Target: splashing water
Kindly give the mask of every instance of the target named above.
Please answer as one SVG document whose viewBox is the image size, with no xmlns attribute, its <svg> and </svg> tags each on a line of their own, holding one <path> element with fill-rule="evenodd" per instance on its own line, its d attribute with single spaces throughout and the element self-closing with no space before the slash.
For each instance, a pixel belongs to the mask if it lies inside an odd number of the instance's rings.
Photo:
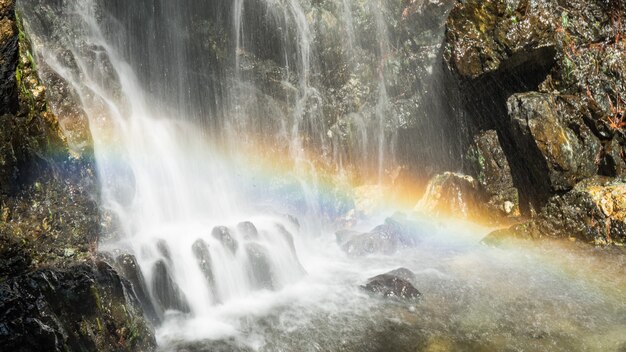
<svg viewBox="0 0 626 352">
<path fill-rule="evenodd" d="M 392 256 L 346 257 L 332 235 L 337 220 L 354 206 L 342 204 L 341 184 L 324 180 L 321 162 L 340 174 L 349 166 L 373 170 L 374 182 L 381 184 L 387 169 L 394 167 L 397 134 L 392 126 L 399 123 L 389 89 L 392 85 L 394 45 L 388 22 L 394 3 L 382 1 L 340 0 L 318 4 L 305 0 L 165 1 L 123 1 L 69 0 L 61 3 L 39 0 L 20 1 L 40 57 L 42 68 L 62 77 L 74 91 L 91 127 L 105 213 L 113 215 L 117 226 L 101 249 L 133 254 L 143 280 L 133 283 L 144 288 L 150 305 L 146 312 L 157 326 L 158 341 L 164 350 L 360 351 L 471 350 L 617 350 L 626 346 L 624 279 L 615 279 L 621 267 L 599 269 L 606 260 L 592 257 L 578 273 L 567 269 L 580 260 L 574 249 L 489 249 L 477 244 L 487 229 L 415 216 L 422 230 L 418 248 L 407 248 Z M 358 288 L 367 278 L 401 266 L 414 270 L 423 299 L 409 304 L 372 298 Z M 330 114 L 324 109 L 330 97 L 321 77 L 336 77 L 354 90 L 338 95 L 358 107 L 339 105 Z M 378 214 L 360 223 L 355 229 L 365 233 L 396 209 L 380 207 Z M 345 128 L 352 129 L 352 141 L 336 141 Z M 331 58 L 342 62 L 341 68 L 332 67 Z M 343 187 L 346 194 L 355 193 L 351 187 Z"/>
</svg>

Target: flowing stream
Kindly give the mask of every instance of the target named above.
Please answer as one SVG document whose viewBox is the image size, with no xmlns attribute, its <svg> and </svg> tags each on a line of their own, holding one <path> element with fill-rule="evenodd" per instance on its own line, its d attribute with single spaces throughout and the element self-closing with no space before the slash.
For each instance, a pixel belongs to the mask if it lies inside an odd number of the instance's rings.
<svg viewBox="0 0 626 352">
<path fill-rule="evenodd" d="M 111 220 L 101 250 L 132 255 L 139 267 L 148 317 L 155 325 L 159 344 L 164 351 L 458 351 L 462 350 L 561 351 L 623 351 L 626 346 L 626 300 L 622 294 L 626 281 L 604 258 L 591 256 L 581 265 L 576 248 L 521 249 L 490 249 L 478 243 L 489 229 L 450 220 L 434 220 L 418 214 L 411 215 L 419 225 L 419 245 L 388 256 L 348 257 L 336 244 L 334 232 L 349 223 L 354 230 L 366 232 L 401 208 L 383 203 L 367 216 L 354 217 L 356 188 L 343 176 L 358 169 L 364 182 L 379 188 L 398 163 L 398 127 L 406 122 L 406 105 L 429 114 L 426 92 L 398 93 L 402 74 L 398 57 L 399 38 L 392 33 L 400 18 L 399 1 L 369 0 L 226 0 L 222 1 L 166 0 L 21 0 L 20 6 L 33 37 L 43 78 L 60 77 L 82 110 L 76 115 L 88 117 L 102 192 L 103 213 Z M 399 267 L 412 269 L 422 299 L 410 303 L 372 297 L 358 287 L 368 278 Z M 422 55 L 411 59 L 429 75 L 409 86 L 414 87 L 436 78 L 437 45 L 444 35 L 434 20 Z M 417 1 L 412 6 L 426 6 L 439 1 Z"/>
</svg>

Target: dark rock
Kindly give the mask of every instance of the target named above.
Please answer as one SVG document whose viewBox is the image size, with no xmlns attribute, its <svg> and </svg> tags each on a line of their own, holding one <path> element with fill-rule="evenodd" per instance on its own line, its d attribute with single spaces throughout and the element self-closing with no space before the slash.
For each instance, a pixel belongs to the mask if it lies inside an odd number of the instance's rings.
<svg viewBox="0 0 626 352">
<path fill-rule="evenodd" d="M 20 243 L 9 233 L 0 229 L 0 281 L 7 277 L 19 275 L 29 269 L 32 259 L 28 253 L 24 245 Z"/>
<path fill-rule="evenodd" d="M 620 180 L 598 176 L 583 181 L 575 186 L 570 192 L 553 197 L 539 215 L 527 223 L 519 224 L 507 229 L 494 232 L 483 239 L 483 243 L 490 245 L 499 245 L 511 238 L 524 239 L 539 239 L 549 237 L 567 237 L 601 245 L 608 244 L 621 244 L 626 243 L 626 183 Z"/>
<path fill-rule="evenodd" d="M 298 266 L 301 273 L 305 273 L 306 271 L 302 265 L 301 264 L 298 257 L 293 236 L 282 224 L 277 224 L 276 227 L 278 230 L 279 234 L 283 236 L 284 239 L 287 243 L 290 249 L 290 254 L 291 252 L 293 262 L 297 263 Z"/>
<path fill-rule="evenodd" d="M 212 236 L 216 239 L 220 241 L 224 247 L 228 249 L 232 254 L 236 253 L 238 248 L 238 244 L 237 240 L 232 237 L 230 230 L 226 227 L 222 226 L 217 226 L 212 231 Z"/>
<path fill-rule="evenodd" d="M 153 296 L 157 304 L 164 310 L 177 310 L 184 313 L 189 313 L 190 311 L 185 295 L 180 289 L 171 276 L 167 264 L 162 260 L 160 260 L 155 263 L 153 269 L 152 288 Z"/>
<path fill-rule="evenodd" d="M 0 284 L 0 345 L 8 351 L 57 351 L 118 350 L 120 341 L 124 341 L 124 349 L 148 351 L 156 349 L 156 344 L 152 332 L 142 319 L 140 309 L 129 283 L 119 277 L 109 265 L 103 262 L 99 262 L 94 265 L 80 264 L 65 270 L 45 269 L 12 278 Z"/>
<path fill-rule="evenodd" d="M 116 262 L 118 268 L 120 268 L 121 274 L 131 283 L 134 293 L 141 304 L 144 313 L 151 322 L 156 325 L 162 321 L 162 312 L 158 312 L 151 299 L 144 275 L 141 270 L 134 255 L 125 253 L 117 257 Z"/>
<path fill-rule="evenodd" d="M 361 286 L 363 289 L 378 295 L 381 295 L 386 298 L 390 298 L 407 299 L 411 300 L 419 298 L 421 294 L 411 283 L 410 281 L 400 276 L 401 275 L 407 277 L 414 277 L 413 273 L 407 269 L 402 268 L 385 274 L 379 275 L 369 279 L 365 285 Z"/>
<path fill-rule="evenodd" d="M 381 254 L 390 255 L 396 253 L 399 249 L 415 246 L 418 242 L 421 235 L 426 231 L 431 230 L 427 227 L 422 227 L 422 224 L 412 223 L 403 219 L 393 218 L 387 218 L 384 225 L 379 225 L 370 232 L 354 236 L 341 247 L 350 256 L 363 256 L 373 254 Z"/>
<path fill-rule="evenodd" d="M 517 146 L 520 159 L 524 160 L 528 173 L 534 174 L 535 178 L 548 181 L 552 192 L 560 192 L 570 190 L 576 183 L 597 173 L 596 159 L 600 152 L 601 146 L 599 141 L 583 121 L 574 114 L 569 112 L 562 99 L 549 94 L 533 93 L 514 94 L 508 101 L 508 109 L 512 124 L 512 133 L 513 143 Z"/>
<path fill-rule="evenodd" d="M 518 191 L 515 187 L 513 178 L 509 164 L 505 154 L 501 146 L 499 138 L 495 130 L 489 130 L 480 133 L 474 137 L 474 142 L 470 150 L 467 158 L 471 164 L 470 168 L 488 198 L 488 205 L 493 209 L 509 216 L 520 216 Z"/>
<path fill-rule="evenodd" d="M 252 222 L 246 221 L 247 222 L 242 222 L 237 225 L 237 231 L 242 235 L 245 240 L 254 240 L 258 239 L 259 235 L 258 231 L 256 227 Z"/>
<path fill-rule="evenodd" d="M 193 243 L 192 248 L 193 253 L 196 259 L 197 263 L 207 282 L 209 288 L 215 301 L 218 302 L 220 301 L 217 290 L 216 283 L 213 271 L 212 265 L 212 261 L 210 252 L 208 244 L 202 239 L 198 239 Z"/>
<path fill-rule="evenodd" d="M 410 270 L 406 268 L 399 268 L 391 271 L 385 274 L 395 276 L 411 283 L 415 282 L 416 278 L 415 274 Z"/>
<path fill-rule="evenodd" d="M 248 243 L 245 247 L 249 262 L 249 266 L 248 270 L 251 281 L 256 289 L 267 289 L 271 290 L 277 288 L 277 283 L 275 278 L 270 260 L 269 254 L 266 249 L 262 245 L 255 243 Z"/>
<path fill-rule="evenodd" d="M 15 19 L 15 0 L 0 2 L 0 115 L 9 114 L 16 114 L 18 107 L 18 90 L 15 73 L 17 68 L 18 58 L 18 30 Z"/>
</svg>

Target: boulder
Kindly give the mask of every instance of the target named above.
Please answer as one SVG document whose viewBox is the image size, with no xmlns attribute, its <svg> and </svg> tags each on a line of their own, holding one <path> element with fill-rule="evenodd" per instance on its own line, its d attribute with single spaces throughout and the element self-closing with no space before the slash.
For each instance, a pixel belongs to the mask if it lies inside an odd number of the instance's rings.
<svg viewBox="0 0 626 352">
<path fill-rule="evenodd" d="M 258 231 L 256 227 L 252 222 L 246 221 L 247 222 L 242 222 L 237 225 L 237 231 L 242 235 L 245 240 L 254 240 L 258 239 L 259 235 Z"/>
<path fill-rule="evenodd" d="M 277 283 L 270 260 L 269 254 L 265 247 L 257 243 L 249 243 L 244 247 L 248 256 L 249 265 L 248 272 L 250 277 L 250 281 L 252 282 L 255 289 L 266 289 L 271 290 L 277 288 Z"/>
<path fill-rule="evenodd" d="M 228 249 L 232 254 L 236 254 L 239 246 L 237 240 L 232 237 L 230 230 L 226 227 L 222 226 L 217 226 L 212 231 L 212 236 L 216 239 L 220 241 L 224 247 Z"/>
<path fill-rule="evenodd" d="M 212 294 L 214 301 L 219 302 L 220 300 L 217 290 L 215 278 L 212 265 L 212 260 L 208 244 L 202 239 L 198 239 L 193 243 L 192 247 L 192 251 L 195 257 L 197 263 L 207 282 L 209 288 Z"/>
<path fill-rule="evenodd" d="M 134 255 L 126 253 L 117 257 L 116 262 L 117 266 L 120 270 L 120 272 L 130 283 L 136 296 L 140 303 L 146 317 L 154 324 L 159 324 L 162 320 L 162 312 L 159 312 L 152 302 L 146 282 L 145 278 Z"/>
<path fill-rule="evenodd" d="M 476 219 L 485 216 L 484 205 L 486 200 L 486 196 L 482 191 L 479 184 L 473 177 L 457 173 L 446 172 L 446 173 L 436 176 L 429 182 L 425 194 L 416 207 L 415 210 L 435 215 L 443 215 L 466 219 Z"/>
<path fill-rule="evenodd" d="M 392 298 L 412 300 L 419 298 L 421 294 L 407 278 L 414 277 L 414 274 L 408 269 L 401 268 L 388 273 L 379 275 L 368 279 L 366 284 L 360 287 L 363 289 L 372 293 L 383 296 L 385 298 Z"/>
<path fill-rule="evenodd" d="M 385 223 L 374 228 L 370 232 L 352 236 L 347 242 L 342 245 L 342 249 L 350 256 L 364 256 L 374 254 L 392 255 L 401 249 L 415 246 L 419 241 L 419 237 L 430 228 L 426 227 L 422 227 L 422 224 L 413 223 L 399 217 L 393 217 L 385 219 Z"/>
<path fill-rule="evenodd" d="M 190 311 L 185 295 L 170 275 L 168 267 L 164 260 L 159 260 L 153 265 L 152 282 L 152 293 L 155 301 L 162 310 L 176 310 L 185 313 L 189 313 Z"/>
</svg>

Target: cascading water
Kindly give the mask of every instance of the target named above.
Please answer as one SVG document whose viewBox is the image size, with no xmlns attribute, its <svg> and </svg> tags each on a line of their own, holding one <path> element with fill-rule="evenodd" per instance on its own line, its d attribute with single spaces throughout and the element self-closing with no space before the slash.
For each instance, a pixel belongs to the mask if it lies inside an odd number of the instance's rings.
<svg viewBox="0 0 626 352">
<path fill-rule="evenodd" d="M 437 55 L 444 31 L 439 22 L 419 23 L 421 32 L 408 38 L 414 24 L 403 22 L 409 7 L 419 17 L 424 6 L 449 7 L 438 1 L 328 0 L 225 0 L 208 2 L 189 0 L 21 0 L 20 6 L 37 47 L 43 77 L 61 76 L 89 120 L 102 191 L 104 214 L 112 220 L 100 249 L 119 255 L 121 270 L 136 267 L 134 287 L 155 327 L 163 350 L 364 351 L 452 350 L 493 349 L 506 345 L 514 350 L 541 350 L 574 339 L 584 347 L 619 345 L 626 308 L 622 297 L 611 296 L 616 290 L 601 277 L 570 283 L 566 269 L 576 258 L 560 258 L 561 262 L 537 265 L 553 255 L 492 250 L 477 244 L 485 229 L 417 217 L 420 237 L 409 240 L 421 246 L 400 251 L 398 255 L 349 258 L 341 251 L 332 234 L 337 222 L 355 222 L 353 199 L 344 200 L 341 179 L 353 171 L 363 181 L 381 185 L 396 166 L 400 133 L 421 125 L 424 149 L 414 153 L 439 159 L 446 151 L 431 151 L 446 143 L 435 121 L 443 109 L 436 97 Z M 380 302 L 357 288 L 366 278 L 400 266 L 412 268 L 424 298 L 419 303 Z M 365 233 L 391 212 L 384 209 L 353 228 Z M 589 329 L 606 328 L 605 345 L 597 345 Z M 370 242 L 364 250 L 384 249 L 384 243 Z"/>
</svg>

